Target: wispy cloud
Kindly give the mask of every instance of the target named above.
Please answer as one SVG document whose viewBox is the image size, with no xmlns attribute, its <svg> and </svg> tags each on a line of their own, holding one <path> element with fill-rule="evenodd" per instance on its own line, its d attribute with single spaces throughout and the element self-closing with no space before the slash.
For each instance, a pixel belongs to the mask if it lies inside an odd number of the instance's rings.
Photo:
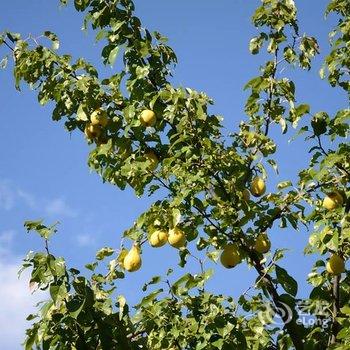
<svg viewBox="0 0 350 350">
<path fill-rule="evenodd" d="M 77 212 L 74 210 L 69 206 L 64 198 L 57 198 L 47 202 L 45 209 L 46 213 L 50 216 L 55 217 L 62 217 L 62 216 L 66 217 L 70 217 L 72 218 L 77 216 Z"/>
<path fill-rule="evenodd" d="M 4 244 L 8 245 L 12 242 L 15 235 L 15 230 L 5 230 L 0 233 L 0 244 Z"/>
<path fill-rule="evenodd" d="M 16 233 L 15 230 L 5 230 L 0 232 L 0 259 L 8 259 L 9 257 L 11 246 L 12 244 Z"/>
<path fill-rule="evenodd" d="M 24 205 L 30 209 L 39 213 L 40 214 L 44 214 L 59 219 L 66 217 L 72 218 L 76 217 L 78 213 L 69 205 L 64 197 L 48 198 L 40 198 L 31 193 L 20 188 L 11 181 L 0 179 L 0 210 L 4 210 L 9 211 L 13 209 L 18 205 Z"/>
<path fill-rule="evenodd" d="M 15 201 L 15 195 L 13 192 L 11 184 L 9 181 L 3 180 L 0 179 L 0 209 L 3 209 L 7 211 L 12 209 L 14 207 Z"/>
<path fill-rule="evenodd" d="M 1 283 L 0 294 L 0 345 L 0 349 L 7 349 L 16 350 L 22 349 L 21 344 L 23 342 L 26 328 L 30 325 L 25 319 L 27 315 L 35 311 L 35 305 L 39 301 L 45 299 L 44 293 L 36 293 L 32 295 L 29 288 L 29 271 L 22 274 L 19 280 L 17 274 L 20 264 L 20 258 L 13 255 L 10 250 L 6 252 L 6 258 L 0 256 L 0 279 Z M 1 234 L 1 239 L 6 240 L 11 239 L 11 231 L 6 231 Z"/>
<path fill-rule="evenodd" d="M 95 244 L 95 239 L 92 235 L 88 234 L 81 234 L 77 236 L 76 237 L 76 238 L 78 246 L 83 247 L 91 246 Z"/>
<path fill-rule="evenodd" d="M 38 208 L 38 204 L 37 200 L 34 195 L 31 194 L 22 190 L 23 189 L 17 189 L 17 196 L 30 208 L 34 210 L 35 210 Z"/>
</svg>

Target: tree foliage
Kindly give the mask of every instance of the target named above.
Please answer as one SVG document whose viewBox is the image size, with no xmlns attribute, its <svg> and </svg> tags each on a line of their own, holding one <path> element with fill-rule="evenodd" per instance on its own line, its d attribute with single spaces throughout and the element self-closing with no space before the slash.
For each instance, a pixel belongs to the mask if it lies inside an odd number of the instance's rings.
<svg viewBox="0 0 350 350">
<path fill-rule="evenodd" d="M 127 275 L 124 264 L 126 249 L 102 248 L 84 273 L 66 266 L 65 260 L 50 253 L 48 242 L 57 226 L 46 227 L 42 222 L 25 222 L 26 230 L 37 232 L 45 242 L 46 251 L 28 254 L 22 268 L 31 268 L 31 282 L 36 288 L 49 291 L 50 300 L 41 304 L 38 314 L 27 316 L 33 325 L 27 330 L 25 349 L 242 349 L 347 349 L 350 341 L 350 276 L 347 272 L 331 273 L 325 262 L 333 254 L 346 262 L 350 252 L 350 147 L 348 143 L 350 109 L 342 109 L 331 115 L 325 111 L 312 111 L 311 105 L 296 102 L 296 85 L 286 76 L 282 75 L 280 67 L 310 70 L 313 58 L 320 52 L 315 37 L 300 34 L 294 0 L 263 0 L 251 19 L 258 33 L 249 43 L 250 52 L 256 56 L 262 49 L 270 55 L 257 74 L 243 88 L 249 92 L 245 108 L 246 117 L 235 133 L 224 135 L 221 117 L 210 112 L 213 102 L 205 93 L 172 85 L 171 78 L 178 59 L 160 32 L 150 32 L 134 14 L 134 3 L 130 0 L 74 0 L 74 9 L 85 14 L 84 29 L 92 28 L 103 45 L 101 56 L 103 63 L 115 67 L 113 76 L 101 79 L 98 69 L 81 57 L 73 62 L 72 56 L 59 52 L 59 40 L 53 32 L 46 32 L 39 38 L 22 38 L 19 34 L 6 32 L 1 35 L 0 43 L 12 52 L 15 85 L 18 90 L 25 83 L 37 92 L 39 104 L 53 103 L 52 120 L 63 120 L 67 131 L 84 134 L 91 149 L 88 164 L 103 180 L 120 188 L 132 187 L 137 196 L 154 195 L 158 198 L 123 235 L 141 252 L 154 230 L 168 231 L 175 228 L 184 233 L 187 242 L 196 241 L 196 251 L 192 251 L 184 244 L 178 245 L 180 266 L 184 268 L 189 256 L 195 256 L 201 268 L 198 274 L 186 273 L 175 281 L 170 268 L 166 276 L 156 276 L 144 286 L 145 296 L 136 307 L 136 313 L 130 312 L 124 296 L 116 296 L 117 281 Z M 269 231 L 277 226 L 281 229 L 307 226 L 311 232 L 305 254 L 314 254 L 319 258 L 306 279 L 313 288 L 308 299 L 298 299 L 298 283 L 283 266 L 283 248 L 269 253 Z M 211 294 L 204 288 L 213 271 L 204 269 L 204 257 L 216 262 L 225 249 L 235 250 L 237 262 L 247 264 L 256 270 L 257 278 L 250 294 L 244 292 L 237 302 L 229 297 Z M 330 85 L 345 90 L 349 96 L 349 50 L 350 6 L 347 0 L 331 0 L 325 12 L 338 15 L 338 24 L 330 34 L 331 49 L 320 72 L 321 78 L 327 78 Z M 306 156 L 310 157 L 309 166 L 298 173 L 298 182 L 284 181 L 264 192 L 272 170 L 279 172 L 275 154 L 278 146 L 269 134 L 277 125 L 282 135 L 295 128 L 298 137 L 305 137 Z M 149 126 L 139 118 L 143 110 L 153 111 L 157 119 Z M 316 322 L 305 326 L 297 317 L 302 307 Z M 275 314 L 281 318 L 282 325 L 276 325 L 272 319 Z M 94 113 L 107 122 L 93 122 Z M 256 245 L 263 238 L 267 250 Z M 68 0 L 61 0 L 61 5 L 68 5 Z M 230 260 L 230 250 L 224 255 Z M 6 66 L 6 56 L 1 63 Z"/>
</svg>

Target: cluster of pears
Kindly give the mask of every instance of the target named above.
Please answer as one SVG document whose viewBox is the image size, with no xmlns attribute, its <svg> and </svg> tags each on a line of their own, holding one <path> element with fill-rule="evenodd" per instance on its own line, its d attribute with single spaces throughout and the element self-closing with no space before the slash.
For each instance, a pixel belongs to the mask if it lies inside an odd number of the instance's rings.
<svg viewBox="0 0 350 350">
<path fill-rule="evenodd" d="M 168 231 L 159 229 L 156 230 L 151 234 L 149 238 L 149 242 L 151 246 L 156 248 L 164 246 L 167 242 L 172 246 L 176 248 L 180 248 L 185 246 L 186 242 L 186 237 L 184 232 L 178 227 L 174 227 Z"/>
<path fill-rule="evenodd" d="M 344 197 L 339 191 L 335 190 L 335 191 L 329 193 L 323 198 L 322 206 L 329 211 L 331 211 L 343 206 L 344 202 Z M 345 271 L 345 261 L 339 254 L 333 253 L 329 259 L 326 264 L 326 270 L 329 274 L 334 275 L 339 275 Z"/>
<path fill-rule="evenodd" d="M 226 268 L 232 268 L 239 264 L 242 260 L 242 255 L 238 245 L 234 243 L 229 244 L 225 245 L 220 257 L 221 264 Z M 258 235 L 257 239 L 256 239 L 253 247 L 255 251 L 261 254 L 265 254 L 269 251 L 271 247 L 271 243 L 266 233 L 263 233 Z"/>
<path fill-rule="evenodd" d="M 334 191 L 329 193 L 324 197 L 323 201 L 322 206 L 329 211 L 331 211 L 343 206 L 344 202 L 344 198 L 342 194 L 338 191 Z M 340 256 L 338 254 L 334 253 L 327 262 L 326 265 L 326 269 L 328 273 L 334 275 L 338 275 L 345 271 L 345 263 L 344 259 Z"/>
<path fill-rule="evenodd" d="M 155 125 L 157 119 L 156 115 L 153 110 L 146 109 L 141 112 L 139 119 L 142 125 L 146 127 L 150 127 Z M 150 150 L 144 154 L 144 156 L 150 163 L 149 170 L 153 171 L 157 168 L 159 161 L 158 157 L 154 151 Z"/>
<path fill-rule="evenodd" d="M 156 248 L 164 246 L 168 242 L 172 246 L 178 249 L 185 246 L 186 242 L 186 237 L 184 232 L 178 227 L 174 227 L 168 231 L 159 229 L 155 230 L 149 237 L 149 242 L 151 246 Z M 141 267 L 142 263 L 140 244 L 134 244 L 130 251 L 123 249 L 119 257 L 120 263 L 123 268 L 130 272 L 138 271 Z"/>
<path fill-rule="evenodd" d="M 106 111 L 100 108 L 96 110 L 91 114 L 90 118 L 90 122 L 86 124 L 84 131 L 85 135 L 87 139 L 92 141 L 94 140 L 98 144 L 102 144 L 107 142 L 107 140 L 103 133 L 104 130 L 108 124 L 108 117 Z"/>
<path fill-rule="evenodd" d="M 343 206 L 344 200 L 343 195 L 338 191 L 335 191 L 328 193 L 326 197 L 323 200 L 322 206 L 326 209 L 330 211 L 340 207 Z"/>
<path fill-rule="evenodd" d="M 329 193 L 323 198 L 322 206 L 329 211 L 331 211 L 343 206 L 344 202 L 344 197 L 339 191 L 335 190 L 335 191 Z M 339 254 L 333 253 L 329 259 L 326 264 L 326 270 L 329 274 L 334 275 L 338 275 L 345 271 L 345 261 Z"/>
</svg>

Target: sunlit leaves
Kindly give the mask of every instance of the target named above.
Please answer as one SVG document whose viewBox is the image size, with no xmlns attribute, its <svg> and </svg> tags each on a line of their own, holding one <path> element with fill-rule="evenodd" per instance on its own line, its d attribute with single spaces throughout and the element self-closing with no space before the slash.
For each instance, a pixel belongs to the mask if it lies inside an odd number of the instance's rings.
<svg viewBox="0 0 350 350">
<path fill-rule="evenodd" d="M 45 253 L 30 253 L 24 261 L 23 268 L 31 268 L 31 286 L 49 291 L 50 299 L 41 309 L 40 319 L 27 333 L 26 348 L 38 347 L 64 349 L 70 348 L 171 349 L 266 349 L 270 347 L 291 348 L 293 338 L 286 327 L 267 327 L 273 320 L 262 321 L 260 312 L 265 312 L 268 299 L 272 299 L 276 308 L 284 303 L 295 309 L 298 284 L 286 270 L 275 264 L 283 255 L 282 249 L 260 260 L 252 250 L 254 240 L 259 233 L 272 230 L 278 222 L 281 228 L 315 225 L 306 252 L 320 254 L 341 250 L 348 257 L 350 228 L 345 219 L 348 205 L 328 213 L 322 206 L 322 197 L 328 191 L 339 189 L 348 199 L 349 161 L 349 145 L 337 141 L 349 135 L 349 109 L 343 109 L 333 115 L 322 112 L 313 112 L 307 103 L 296 104 L 296 88 L 294 82 L 282 75 L 288 64 L 310 70 L 312 58 L 318 54 L 319 48 L 315 38 L 299 34 L 294 0 L 264 0 L 253 16 L 253 22 L 260 32 L 250 41 L 249 48 L 252 54 L 258 54 L 265 47 L 269 56 L 257 75 L 244 86 L 249 93 L 245 109 L 248 118 L 241 122 L 238 131 L 228 138 L 222 133 L 221 118 L 211 112 L 212 101 L 205 93 L 171 85 L 172 70 L 177 60 L 165 37 L 158 32 L 150 33 L 134 15 L 134 3 L 128 0 L 95 1 L 74 0 L 74 9 L 85 13 L 84 28 L 92 27 L 102 47 L 101 58 L 103 63 L 114 67 L 113 75 L 100 80 L 98 70 L 84 59 L 72 60 L 71 56 L 58 54 L 59 42 L 55 33 L 47 31 L 43 35 L 53 43 L 50 49 L 40 42 L 24 40 L 16 33 L 3 33 L 0 43 L 10 42 L 14 47 L 15 82 L 18 89 L 23 81 L 37 91 L 39 104 L 53 104 L 52 119 L 62 121 L 69 132 L 76 130 L 91 148 L 88 161 L 90 168 L 98 173 L 104 181 L 123 189 L 129 185 L 138 196 L 158 194 L 158 200 L 134 221 L 134 225 L 125 231 L 121 250 L 105 247 L 96 252 L 96 260 L 86 265 L 89 276 L 83 277 L 78 270 L 66 268 L 65 260 L 52 256 L 47 241 L 56 229 L 37 221 L 26 222 L 25 227 L 38 233 L 44 240 Z M 144 285 L 143 291 L 147 293 L 136 307 L 136 314 L 130 319 L 126 298 L 113 295 L 117 280 L 124 277 L 123 263 L 127 248 L 136 243 L 142 247 L 157 228 L 166 231 L 179 226 L 186 236 L 187 246 L 174 251 L 179 257 L 179 266 L 183 269 L 190 260 L 194 259 L 200 272 L 168 273 L 165 279 L 157 275 Z M 259 276 L 254 285 L 240 299 L 240 306 L 250 315 L 239 315 L 231 299 L 205 292 L 206 283 L 214 271 L 204 269 L 205 257 L 216 263 L 223 246 L 233 242 L 238 245 L 244 261 L 257 270 Z M 277 143 L 272 139 L 271 130 L 285 133 L 299 125 L 310 143 L 310 167 L 300 172 L 298 186 L 288 179 L 274 181 L 269 164 L 278 175 L 278 163 L 270 156 L 277 152 Z M 339 85 L 348 92 L 348 20 L 346 3 L 332 1 L 327 9 L 343 16 L 332 35 L 333 49 L 322 72 L 333 86 Z M 324 270 L 324 261 L 320 260 L 309 275 L 309 282 L 315 287 L 309 299 L 323 298 L 329 278 Z M 259 198 L 250 198 L 248 189 L 252 178 L 257 175 L 267 179 L 269 192 Z M 92 135 L 86 127 L 91 125 L 96 110 L 104 110 L 107 122 Z M 145 127 L 139 120 L 143 109 L 151 109 L 157 117 L 154 125 Z M 311 345 L 316 328 L 300 328 L 297 334 Z M 346 332 L 341 332 L 339 338 L 347 338 Z M 279 294 L 281 286 L 288 294 Z M 344 287 L 344 299 L 349 295 Z"/>
<path fill-rule="evenodd" d="M 349 57 L 349 44 L 348 46 L 349 39 L 348 35 L 350 22 L 349 17 L 350 12 L 349 5 L 346 1 L 331 1 L 327 8 L 326 14 L 333 13 L 339 14 L 340 18 L 338 24 L 330 34 L 330 38 L 332 46 L 332 50 L 325 60 L 324 65 L 320 72 L 321 77 L 323 78 L 327 76 L 329 83 L 333 86 L 337 85 L 349 93 L 350 86 L 349 81 L 349 70 L 350 66 Z"/>
<path fill-rule="evenodd" d="M 298 287 L 297 283 L 294 278 L 290 276 L 286 270 L 277 265 L 276 266 L 276 276 L 278 281 L 282 286 L 285 290 L 288 293 L 295 297 L 297 293 Z"/>
<path fill-rule="evenodd" d="M 105 247 L 101 249 L 96 253 L 96 258 L 97 260 L 101 260 L 105 259 L 105 258 L 110 256 L 114 253 L 114 249 L 109 247 Z"/>
<path fill-rule="evenodd" d="M 24 224 L 25 229 L 26 227 L 27 232 L 34 231 L 36 231 L 41 237 L 45 239 L 49 239 L 53 234 L 57 232 L 56 225 L 57 227 L 57 223 L 54 224 L 50 226 L 47 226 L 43 224 L 43 220 L 38 220 L 40 221 L 26 221 Z"/>
<path fill-rule="evenodd" d="M 45 31 L 47 32 L 44 32 L 44 36 L 51 40 L 52 42 L 52 49 L 54 50 L 58 50 L 59 46 L 59 41 L 57 35 L 49 31 Z"/>
</svg>

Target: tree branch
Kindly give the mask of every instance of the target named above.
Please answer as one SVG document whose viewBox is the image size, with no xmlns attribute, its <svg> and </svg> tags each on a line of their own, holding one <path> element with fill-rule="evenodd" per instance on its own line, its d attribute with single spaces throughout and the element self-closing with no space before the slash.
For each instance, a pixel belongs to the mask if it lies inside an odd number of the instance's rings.
<svg viewBox="0 0 350 350">
<path fill-rule="evenodd" d="M 14 52 L 14 48 L 12 47 L 4 40 L 3 42 L 5 45 L 6 46 L 13 52 Z"/>
<path fill-rule="evenodd" d="M 339 324 L 337 320 L 335 319 L 338 317 L 340 310 L 340 302 L 339 298 L 340 286 L 340 275 L 336 275 L 338 276 L 334 276 L 332 284 L 332 296 L 333 300 L 332 315 L 332 317 L 331 336 L 329 340 L 329 344 L 335 344 L 336 342 L 336 338 L 337 334 L 339 331 Z"/>
</svg>

